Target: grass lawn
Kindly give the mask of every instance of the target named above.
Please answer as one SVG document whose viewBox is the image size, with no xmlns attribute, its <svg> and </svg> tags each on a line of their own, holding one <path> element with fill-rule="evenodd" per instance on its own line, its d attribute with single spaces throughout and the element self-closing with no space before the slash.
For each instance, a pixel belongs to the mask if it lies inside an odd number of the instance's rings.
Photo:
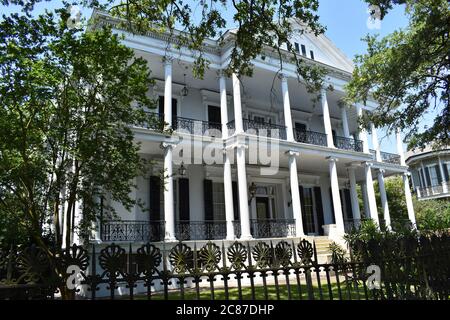
<svg viewBox="0 0 450 320">
<path fill-rule="evenodd" d="M 278 293 L 275 285 L 269 285 L 265 287 L 261 286 L 255 286 L 254 290 L 255 300 L 266 300 L 266 291 L 268 300 L 301 300 L 299 299 L 308 300 L 308 295 L 307 286 L 303 283 L 299 289 L 296 284 L 290 285 L 290 298 L 287 284 L 283 284 L 278 287 Z M 169 291 L 168 296 L 169 300 L 226 300 L 225 292 L 224 288 L 218 288 L 214 290 L 214 297 L 212 297 L 210 289 L 200 288 L 199 297 L 194 289 L 186 289 L 183 298 L 179 290 L 173 291 Z M 339 288 L 335 282 L 331 286 L 331 295 L 334 300 L 365 300 L 364 288 L 360 283 L 357 289 L 353 286 L 341 283 L 340 288 L 342 299 L 339 295 Z M 251 287 L 242 287 L 242 300 L 252 300 L 252 291 Z M 228 288 L 229 300 L 239 300 L 239 295 L 238 288 Z M 322 299 L 326 300 L 330 300 L 330 293 L 327 285 L 322 283 Z M 316 284 L 313 288 L 314 299 L 321 299 L 319 287 Z M 160 292 L 153 293 L 151 299 L 160 300 L 164 300 L 164 294 Z M 134 296 L 134 300 L 146 300 L 148 296 L 140 294 Z"/>
</svg>

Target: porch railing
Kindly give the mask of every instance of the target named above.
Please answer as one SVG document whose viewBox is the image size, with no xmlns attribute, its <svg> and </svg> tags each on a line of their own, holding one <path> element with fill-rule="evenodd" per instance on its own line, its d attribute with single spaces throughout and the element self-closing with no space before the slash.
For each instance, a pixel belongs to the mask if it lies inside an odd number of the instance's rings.
<svg viewBox="0 0 450 320">
<path fill-rule="evenodd" d="M 327 135 L 322 133 L 311 131 L 296 130 L 298 129 L 294 130 L 294 137 L 297 142 L 304 143 L 321 146 L 327 146 Z"/>
<path fill-rule="evenodd" d="M 334 139 L 334 143 L 336 148 L 344 150 L 354 151 L 359 152 L 363 152 L 363 141 L 345 137 L 335 136 Z"/>
<path fill-rule="evenodd" d="M 121 241 L 143 242 L 152 241 L 163 241 L 165 233 L 164 229 L 165 221 L 147 221 L 125 220 L 117 220 L 115 221 L 107 221 L 102 223 L 101 228 L 101 237 L 102 241 L 120 242 Z"/>
<path fill-rule="evenodd" d="M 258 219 L 251 219 L 251 232 L 254 238 L 271 238 L 284 237 L 295 236 L 296 232 L 295 223 L 295 219 L 268 219 L 264 220 Z"/>
<path fill-rule="evenodd" d="M 446 181 L 448 182 L 443 182 L 442 184 L 426 187 L 417 187 L 416 189 L 418 198 L 425 198 L 450 193 L 450 181 Z M 445 192 L 444 186 L 446 187 L 446 191 Z"/>
<path fill-rule="evenodd" d="M 173 129 L 177 131 L 186 131 L 191 134 L 200 135 L 202 136 L 221 137 L 221 132 L 222 128 L 220 123 L 205 121 L 182 117 L 178 117 L 173 120 Z"/>
<path fill-rule="evenodd" d="M 226 238 L 226 221 L 180 221 L 176 223 L 176 238 L 181 241 L 188 240 L 220 240 Z"/>
<path fill-rule="evenodd" d="M 287 136 L 286 135 L 286 127 L 281 125 L 273 124 L 265 122 L 254 121 L 249 119 L 243 118 L 243 130 L 247 133 L 265 137 L 278 139 L 282 140 L 286 140 Z M 228 130 L 230 135 L 235 133 L 235 120 L 231 120 L 227 125 Z"/>
<path fill-rule="evenodd" d="M 388 153 L 384 152 L 381 152 L 381 158 L 383 162 L 400 165 L 401 163 L 400 159 L 401 159 L 400 155 L 396 154 Z"/>
<path fill-rule="evenodd" d="M 183 131 L 187 132 L 191 134 L 206 136 L 217 137 L 221 137 L 221 133 L 222 127 L 220 123 L 213 122 L 182 117 L 176 117 L 172 119 L 172 129 L 176 131 Z M 154 131 L 161 132 L 164 130 L 164 114 L 154 113 L 148 113 L 150 119 L 145 125 L 146 128 Z"/>
</svg>

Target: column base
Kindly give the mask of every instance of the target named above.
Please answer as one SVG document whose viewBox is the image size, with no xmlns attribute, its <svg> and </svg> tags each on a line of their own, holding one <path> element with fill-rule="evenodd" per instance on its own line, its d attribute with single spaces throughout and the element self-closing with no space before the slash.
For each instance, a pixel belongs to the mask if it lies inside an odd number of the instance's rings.
<svg viewBox="0 0 450 320">
<path fill-rule="evenodd" d="M 247 241 L 256 240 L 250 235 L 248 236 L 242 236 L 237 240 L 242 241 Z"/>
<path fill-rule="evenodd" d="M 164 240 L 164 242 L 178 242 L 178 240 L 174 237 L 165 237 Z"/>
</svg>

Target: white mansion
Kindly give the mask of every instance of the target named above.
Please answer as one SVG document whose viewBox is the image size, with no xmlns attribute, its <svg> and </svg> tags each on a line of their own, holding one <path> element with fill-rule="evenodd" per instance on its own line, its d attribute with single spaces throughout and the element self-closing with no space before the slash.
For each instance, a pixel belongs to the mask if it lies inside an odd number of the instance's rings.
<svg viewBox="0 0 450 320">
<path fill-rule="evenodd" d="M 319 65 L 327 69 L 326 86 L 318 93 L 312 96 L 297 79 L 295 66 L 288 62 L 290 53 L 282 49 L 286 59 L 281 70 L 278 55 L 270 50 L 253 61 L 254 77 L 227 77 L 220 71 L 226 67 L 233 46 L 234 32 L 230 30 L 224 34 L 224 42 L 209 40 L 205 42 L 206 57 L 211 63 L 203 79 L 192 78 L 193 53 L 186 48 L 179 49 L 169 46 L 165 35 L 159 34 L 133 35 L 117 28 L 116 20 L 96 10 L 93 15 L 102 23 L 111 24 L 115 32 L 126 35 L 122 43 L 135 50 L 136 55 L 145 58 L 157 84 L 148 93 L 159 99 L 159 108 L 148 110 L 166 123 L 166 129 L 174 129 L 172 134 L 164 133 L 156 124 L 134 129 L 136 141 L 141 142 L 141 156 L 155 161 L 149 175 L 136 178 L 133 196 L 142 200 L 148 211 L 137 206 L 130 212 L 116 205 L 120 219 L 103 222 L 95 234 L 95 241 L 104 243 L 122 241 L 135 242 L 189 240 L 221 240 L 323 236 L 338 240 L 351 226 L 358 226 L 362 218 L 369 218 L 389 227 L 391 223 L 388 201 L 384 188 L 385 176 L 403 175 L 408 218 L 414 224 L 415 220 L 401 137 L 397 132 L 398 155 L 381 152 L 377 138 L 376 129 L 372 129 L 373 150 L 369 149 L 367 132 L 358 130 L 357 118 L 364 113 L 373 111 L 377 106 L 376 102 L 346 106 L 339 102 L 344 96 L 344 86 L 351 79 L 352 63 L 325 35 L 316 36 L 306 33 L 291 40 L 299 55 L 309 63 Z M 277 150 L 270 156 L 277 159 L 275 174 L 263 174 L 268 162 L 254 161 L 256 140 L 266 142 L 257 152 Z M 203 154 L 212 144 L 220 153 L 220 161 L 212 164 L 204 161 Z M 373 183 L 373 179 L 379 179 L 383 212 L 378 212 Z M 361 184 L 364 207 L 359 207 L 357 184 Z M 183 161 L 176 160 L 181 148 Z M 312 98 L 319 95 L 319 102 L 313 103 Z M 161 172 L 166 176 L 162 184 Z M 193 152 L 185 151 L 192 146 Z"/>
</svg>

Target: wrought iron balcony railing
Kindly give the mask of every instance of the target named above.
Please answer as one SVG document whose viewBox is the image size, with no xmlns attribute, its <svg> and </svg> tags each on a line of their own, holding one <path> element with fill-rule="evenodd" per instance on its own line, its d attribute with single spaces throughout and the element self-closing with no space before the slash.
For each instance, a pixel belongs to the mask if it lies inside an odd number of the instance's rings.
<svg viewBox="0 0 450 320">
<path fill-rule="evenodd" d="M 327 135 L 322 133 L 311 131 L 296 130 L 298 129 L 294 130 L 294 137 L 297 142 L 304 143 L 321 146 L 327 146 Z"/>
<path fill-rule="evenodd" d="M 185 132 L 190 134 L 206 136 L 215 137 L 221 137 L 221 124 L 219 123 L 182 117 L 177 117 L 172 120 L 172 129 L 179 132 Z M 148 113 L 150 118 L 146 125 L 146 128 L 154 131 L 161 132 L 164 130 L 165 123 L 163 114 L 153 113 Z"/>
<path fill-rule="evenodd" d="M 254 238 L 273 238 L 295 236 L 296 232 L 295 221 L 294 219 L 267 219 L 263 220 L 259 219 L 251 219 L 251 232 Z"/>
<path fill-rule="evenodd" d="M 226 238 L 226 221 L 180 221 L 176 223 L 176 238 L 181 241 L 188 240 L 220 240 Z"/>
<path fill-rule="evenodd" d="M 154 241 L 163 241 L 165 233 L 164 229 L 165 221 L 146 221 L 124 220 L 117 220 L 115 221 L 111 221 L 103 222 L 101 226 L 101 237 L 102 241 L 120 242 L 121 241 L 141 242 Z"/>
<path fill-rule="evenodd" d="M 350 138 L 335 136 L 334 139 L 334 144 L 336 148 L 344 150 L 354 151 L 359 152 L 363 152 L 363 141 L 357 140 Z"/>
<path fill-rule="evenodd" d="M 183 131 L 191 134 L 205 136 L 216 137 L 221 138 L 221 132 L 222 128 L 220 123 L 211 122 L 207 121 L 192 119 L 190 118 L 178 117 L 173 120 L 173 129 L 176 131 Z"/>
<path fill-rule="evenodd" d="M 400 155 L 396 154 L 387 153 L 385 152 L 381 152 L 381 158 L 383 162 L 400 165 L 401 163 L 400 159 L 401 159 Z"/>
<path fill-rule="evenodd" d="M 243 129 L 246 133 L 264 137 L 273 138 L 282 140 L 286 140 L 287 136 L 286 135 L 286 126 L 279 125 L 263 122 L 255 121 L 243 118 Z M 227 125 L 228 130 L 230 135 L 235 134 L 235 120 L 231 120 Z"/>
<path fill-rule="evenodd" d="M 400 165 L 401 163 L 401 159 L 400 155 L 396 154 L 389 153 L 385 152 L 380 152 L 381 157 L 381 161 L 387 163 Z M 370 149 L 369 151 L 372 156 L 374 161 L 378 160 L 377 159 L 376 154 L 376 150 Z"/>
</svg>

